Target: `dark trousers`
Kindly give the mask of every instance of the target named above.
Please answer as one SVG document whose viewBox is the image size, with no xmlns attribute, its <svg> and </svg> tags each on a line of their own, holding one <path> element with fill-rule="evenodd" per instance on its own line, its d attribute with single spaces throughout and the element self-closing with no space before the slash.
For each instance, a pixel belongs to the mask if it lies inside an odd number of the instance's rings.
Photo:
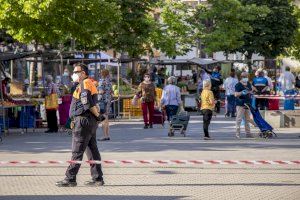
<svg viewBox="0 0 300 200">
<path fill-rule="evenodd" d="M 215 100 L 217 101 L 215 105 L 215 111 L 218 113 L 220 113 L 221 106 L 220 97 L 220 92 L 219 88 L 213 88 L 212 90 L 214 97 Z"/>
<path fill-rule="evenodd" d="M 142 103 L 142 110 L 143 114 L 144 124 L 153 124 L 153 120 L 154 108 L 154 102 L 144 102 L 146 103 Z M 148 111 L 149 113 L 149 119 L 148 116 Z"/>
<path fill-rule="evenodd" d="M 268 106 L 268 99 L 264 98 L 256 98 L 255 104 L 256 108 L 260 109 L 261 110 L 266 110 L 266 109 Z M 257 93 L 263 95 L 270 94 L 269 92 L 266 92 L 262 93 Z"/>
<path fill-rule="evenodd" d="M 93 116 L 89 116 L 85 117 L 79 116 L 80 117 L 75 117 L 72 141 L 72 160 L 82 161 L 84 152 L 86 153 L 88 160 L 101 160 L 100 154 L 97 146 L 96 135 L 96 131 L 98 127 L 98 124 Z M 102 171 L 101 164 L 90 164 L 90 168 L 92 179 L 98 181 L 103 180 L 103 175 Z M 78 172 L 81 165 L 79 164 L 70 164 L 66 172 L 66 179 L 70 181 L 76 181 L 76 176 Z"/>
<path fill-rule="evenodd" d="M 211 122 L 213 112 L 211 110 L 207 109 L 203 109 L 202 111 L 203 115 L 203 127 L 204 135 L 205 137 L 209 137 L 209 134 L 208 129 L 210 124 L 210 120 Z"/>
<path fill-rule="evenodd" d="M 178 110 L 178 107 L 180 106 L 172 105 L 166 105 L 166 109 L 167 117 L 168 121 L 171 121 L 172 117 L 177 114 Z"/>
<path fill-rule="evenodd" d="M 50 110 L 46 110 L 46 115 L 47 119 L 48 129 L 51 131 L 56 132 L 58 131 L 58 127 L 57 116 L 56 114 L 57 110 L 52 109 Z"/>
<path fill-rule="evenodd" d="M 227 112 L 228 116 L 230 113 L 232 117 L 233 116 L 236 114 L 236 97 L 233 95 L 229 95 L 225 96 L 227 97 Z"/>
</svg>

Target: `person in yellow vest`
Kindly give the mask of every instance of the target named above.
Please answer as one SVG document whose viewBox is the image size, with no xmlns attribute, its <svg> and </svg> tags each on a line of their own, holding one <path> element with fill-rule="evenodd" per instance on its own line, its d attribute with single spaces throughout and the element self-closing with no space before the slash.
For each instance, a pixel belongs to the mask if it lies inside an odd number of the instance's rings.
<svg viewBox="0 0 300 200">
<path fill-rule="evenodd" d="M 203 115 L 203 126 L 204 136 L 204 140 L 210 140 L 212 139 L 209 134 L 209 131 L 208 131 L 211 119 L 212 119 L 213 111 L 215 107 L 215 102 L 213 93 L 211 90 L 211 81 L 209 80 L 204 80 L 203 83 L 203 89 L 201 95 L 201 108 Z"/>
</svg>

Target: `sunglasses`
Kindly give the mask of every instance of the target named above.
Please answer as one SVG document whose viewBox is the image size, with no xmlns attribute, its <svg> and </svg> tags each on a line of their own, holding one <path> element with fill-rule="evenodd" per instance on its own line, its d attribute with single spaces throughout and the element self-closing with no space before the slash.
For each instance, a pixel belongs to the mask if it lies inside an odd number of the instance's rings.
<svg viewBox="0 0 300 200">
<path fill-rule="evenodd" d="M 79 71 L 73 71 L 74 75 L 76 73 L 79 73 L 83 71 L 81 70 Z"/>
</svg>

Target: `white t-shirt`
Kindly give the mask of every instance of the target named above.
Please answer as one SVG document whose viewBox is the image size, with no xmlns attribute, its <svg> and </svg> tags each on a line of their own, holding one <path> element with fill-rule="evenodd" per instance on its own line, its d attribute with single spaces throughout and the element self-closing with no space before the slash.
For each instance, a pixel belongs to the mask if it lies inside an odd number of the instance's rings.
<svg viewBox="0 0 300 200">
<path fill-rule="evenodd" d="M 227 77 L 224 83 L 224 88 L 226 92 L 226 95 L 234 95 L 235 91 L 235 85 L 239 82 L 237 78 L 228 77 L 228 79 Z"/>
<path fill-rule="evenodd" d="M 287 71 L 282 74 L 281 75 L 279 79 L 280 84 L 281 82 L 281 87 L 283 91 L 290 90 L 294 88 L 295 78 L 295 77 L 291 72 Z"/>
</svg>

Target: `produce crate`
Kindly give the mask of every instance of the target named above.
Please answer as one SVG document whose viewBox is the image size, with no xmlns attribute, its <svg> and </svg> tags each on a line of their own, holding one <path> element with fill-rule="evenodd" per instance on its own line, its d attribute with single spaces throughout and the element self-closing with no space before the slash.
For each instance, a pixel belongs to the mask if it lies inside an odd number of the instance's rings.
<svg viewBox="0 0 300 200">
<path fill-rule="evenodd" d="M 36 123 L 35 120 L 36 119 L 35 112 L 35 107 L 33 106 L 24 106 L 26 107 L 22 107 L 20 112 L 19 115 L 19 127 L 22 128 L 35 128 Z"/>
</svg>

